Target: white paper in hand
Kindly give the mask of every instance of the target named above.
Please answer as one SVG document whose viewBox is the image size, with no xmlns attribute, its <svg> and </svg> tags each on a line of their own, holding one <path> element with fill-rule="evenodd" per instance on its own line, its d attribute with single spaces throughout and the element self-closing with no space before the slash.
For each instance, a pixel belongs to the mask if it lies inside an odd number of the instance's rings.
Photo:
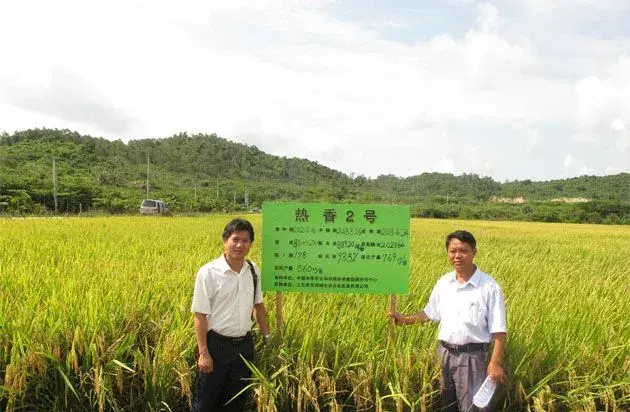
<svg viewBox="0 0 630 412">
<path fill-rule="evenodd" d="M 479 408 L 483 408 L 487 406 L 491 399 L 494 393 L 496 388 L 496 384 L 489 378 L 491 377 L 486 377 L 483 383 L 477 392 L 473 397 L 473 404 Z"/>
</svg>

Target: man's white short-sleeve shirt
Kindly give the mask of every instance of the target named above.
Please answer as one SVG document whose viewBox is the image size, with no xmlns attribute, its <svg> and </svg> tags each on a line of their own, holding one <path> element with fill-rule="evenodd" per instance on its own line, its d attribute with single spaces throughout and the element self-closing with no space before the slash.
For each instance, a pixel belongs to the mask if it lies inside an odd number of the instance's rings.
<svg viewBox="0 0 630 412">
<path fill-rule="evenodd" d="M 438 281 L 433 289 L 424 312 L 430 320 L 440 323 L 439 332 L 439 339 L 454 345 L 462 345 L 468 343 L 490 343 L 492 333 L 507 332 L 504 296 L 498 283 L 490 276 L 477 268 L 474 274 L 466 283 L 460 284 L 457 280 L 454 271 L 442 276 Z"/>
<path fill-rule="evenodd" d="M 202 266 L 197 273 L 192 303 L 191 311 L 206 314 L 208 329 L 225 336 L 236 337 L 242 336 L 251 330 L 253 323 L 251 318 L 254 302 L 254 288 L 252 275 L 249 265 L 245 262 L 240 272 L 236 272 L 231 269 L 223 255 L 218 258 Z M 255 303 L 263 303 L 259 268 L 253 263 L 258 278 Z"/>
</svg>

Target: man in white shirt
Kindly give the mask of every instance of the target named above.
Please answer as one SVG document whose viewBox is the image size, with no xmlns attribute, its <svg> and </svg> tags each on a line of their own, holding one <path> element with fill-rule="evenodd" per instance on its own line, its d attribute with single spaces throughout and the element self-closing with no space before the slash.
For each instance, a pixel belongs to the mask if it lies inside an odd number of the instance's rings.
<svg viewBox="0 0 630 412">
<path fill-rule="evenodd" d="M 446 247 L 449 260 L 455 270 L 440 278 L 432 290 L 428 303 L 423 311 L 410 315 L 390 312 L 396 323 L 404 325 L 430 321 L 439 322 L 439 354 L 442 362 L 441 399 L 441 410 L 466 412 L 472 409 L 472 398 L 488 375 L 497 384 L 503 384 L 506 378 L 502 365 L 507 333 L 504 298 L 500 287 L 494 279 L 477 268 L 473 261 L 477 251 L 475 237 L 468 231 L 456 231 L 446 236 Z M 487 362 L 487 351 L 491 343 L 493 348 L 489 362 Z"/>
<path fill-rule="evenodd" d="M 194 314 L 194 327 L 199 353 L 197 364 L 198 370 L 193 405 L 193 412 L 242 412 L 248 397 L 247 391 L 235 398 L 234 397 L 246 387 L 251 373 L 241 357 L 253 362 L 253 342 L 251 330 L 253 324 L 252 313 L 254 313 L 261 332 L 266 340 L 270 337 L 266 310 L 264 306 L 258 267 L 246 259 L 254 238 L 253 226 L 247 220 L 235 219 L 226 225 L 222 236 L 224 249 L 223 255 L 201 267 L 197 274 L 191 309 Z"/>
</svg>

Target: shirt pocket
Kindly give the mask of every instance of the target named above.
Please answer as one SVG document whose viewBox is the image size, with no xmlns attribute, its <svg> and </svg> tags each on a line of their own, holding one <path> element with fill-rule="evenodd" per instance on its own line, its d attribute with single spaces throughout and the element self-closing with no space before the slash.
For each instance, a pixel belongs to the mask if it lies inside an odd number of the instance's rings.
<svg viewBox="0 0 630 412">
<path fill-rule="evenodd" d="M 252 303 L 253 306 L 254 300 L 254 289 L 253 280 L 250 276 L 245 276 L 242 281 L 243 281 L 242 287 L 243 287 L 244 294 L 243 295 L 247 302 Z"/>
<path fill-rule="evenodd" d="M 487 322 L 487 308 L 484 302 L 478 299 L 472 299 L 466 303 L 465 314 L 464 318 L 466 323 L 470 325 L 477 326 L 485 326 Z"/>
<path fill-rule="evenodd" d="M 215 298 L 220 297 L 224 298 L 232 296 L 236 299 L 237 293 L 237 282 L 228 275 L 221 275 L 216 277 L 215 282 L 216 287 Z"/>
</svg>

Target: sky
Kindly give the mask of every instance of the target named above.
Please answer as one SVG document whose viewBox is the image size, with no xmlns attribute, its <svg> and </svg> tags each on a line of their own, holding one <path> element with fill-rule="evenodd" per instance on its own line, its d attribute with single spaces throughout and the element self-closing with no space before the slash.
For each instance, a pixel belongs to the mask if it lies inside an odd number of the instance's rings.
<svg viewBox="0 0 630 412">
<path fill-rule="evenodd" d="M 0 130 L 8 133 L 29 128 L 60 128 L 109 139 L 164 138 L 180 132 L 215 134 L 278 156 L 306 158 L 353 176 L 375 177 L 386 173 L 404 177 L 428 172 L 473 173 L 504 181 L 531 179 L 538 181 L 586 175 L 611 175 L 630 170 L 630 0 L 498 0 L 493 2 L 466 0 L 308 0 L 151 1 L 111 0 L 106 2 L 25 0 L 0 2 Z"/>
</svg>

